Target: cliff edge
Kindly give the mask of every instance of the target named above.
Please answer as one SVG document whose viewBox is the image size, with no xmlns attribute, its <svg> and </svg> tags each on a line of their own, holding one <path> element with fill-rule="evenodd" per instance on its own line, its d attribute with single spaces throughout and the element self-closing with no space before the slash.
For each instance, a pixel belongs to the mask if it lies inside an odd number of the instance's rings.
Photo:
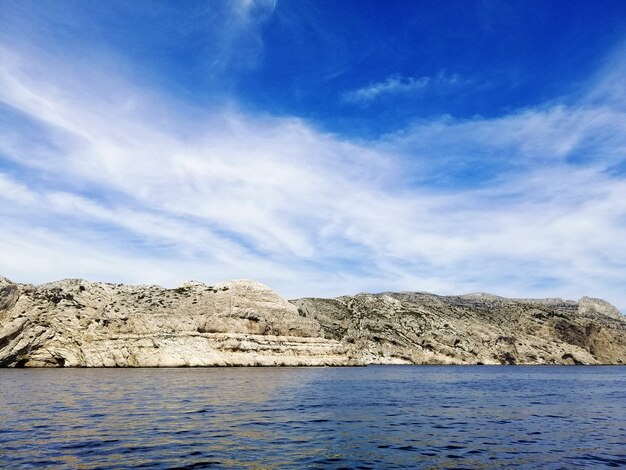
<svg viewBox="0 0 626 470">
<path fill-rule="evenodd" d="M 309 298 L 287 301 L 264 285 L 250 280 L 231 281 L 211 286 L 198 282 L 188 282 L 175 289 L 90 282 L 76 279 L 59 281 L 38 286 L 18 284 L 0 276 L 0 367 L 168 367 L 191 366 L 303 366 L 385 364 L 626 364 L 626 319 L 617 309 L 603 300 L 584 297 L 577 302 L 558 299 L 511 299 L 485 294 L 457 296 L 439 296 L 427 293 L 398 293 L 364 294 L 328 299 Z"/>
<path fill-rule="evenodd" d="M 349 350 L 339 341 L 324 338 L 319 322 L 298 316 L 297 308 L 263 285 L 249 280 L 232 281 L 211 286 L 196 282 L 187 282 L 175 290 L 154 286 L 134 286 L 88 282 L 83 280 L 65 280 L 38 286 L 15 284 L 5 278 L 0 278 L 0 366 L 19 367 L 73 366 L 88 367 L 266 366 L 297 366 L 350 365 L 354 363 Z"/>
<path fill-rule="evenodd" d="M 626 364 L 626 318 L 615 307 L 603 300 L 584 297 L 577 302 L 559 299 L 511 299 L 485 294 L 473 294 L 461 296 L 440 296 L 428 293 L 383 293 L 340 297 L 335 299 L 301 299 L 293 301 L 303 316 L 319 322 L 327 337 L 351 345 L 360 362 L 372 363 L 443 364 Z"/>
</svg>

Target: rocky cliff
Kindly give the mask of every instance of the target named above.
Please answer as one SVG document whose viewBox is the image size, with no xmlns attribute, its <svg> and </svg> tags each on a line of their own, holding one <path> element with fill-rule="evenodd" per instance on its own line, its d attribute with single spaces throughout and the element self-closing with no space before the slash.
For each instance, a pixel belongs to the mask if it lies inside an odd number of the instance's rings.
<svg viewBox="0 0 626 470">
<path fill-rule="evenodd" d="M 626 318 L 614 307 L 603 300 L 584 297 L 577 302 L 558 299 L 509 299 L 487 294 L 474 294 L 462 296 L 439 296 L 427 293 L 385 293 L 376 295 L 362 294 L 331 299 L 302 299 L 294 301 L 305 318 L 316 320 L 321 326 L 326 337 L 350 345 L 360 363 L 450 364 L 626 364 Z"/>
<path fill-rule="evenodd" d="M 354 361 L 348 348 L 338 341 L 325 338 L 318 322 L 299 316 L 297 308 L 261 284 L 245 280 L 228 282 L 212 286 L 191 282 L 174 289 L 166 289 L 156 286 L 130 286 L 89 282 L 81 280 L 66 280 L 38 286 L 15 284 L 0 276 L 0 366 L 170 367 L 183 366 L 197 366 L 352 365 Z"/>
<path fill-rule="evenodd" d="M 554 299 L 507 299 L 486 294 L 450 297 L 421 293 L 362 294 L 331 299 L 301 299 L 288 302 L 260 283 L 242 280 L 210 286 L 192 281 L 172 290 L 153 286 L 131 286 L 90 282 L 82 280 L 65 280 L 39 286 L 16 284 L 0 276 L 0 366 L 17 367 L 58 366 L 111 367 L 294 365 L 359 365 L 375 363 L 456 364 L 626 364 L 626 320 L 615 308 L 602 300 L 585 298 L 577 302 Z"/>
</svg>

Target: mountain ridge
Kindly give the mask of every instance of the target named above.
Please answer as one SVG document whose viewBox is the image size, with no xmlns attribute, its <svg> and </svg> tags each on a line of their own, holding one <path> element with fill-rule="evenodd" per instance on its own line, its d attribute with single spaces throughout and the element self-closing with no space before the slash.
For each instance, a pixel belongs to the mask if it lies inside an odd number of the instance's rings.
<svg viewBox="0 0 626 470">
<path fill-rule="evenodd" d="M 0 275 L 0 367 L 167 367 L 190 366 L 304 366 L 390 364 L 626 364 L 626 318 L 611 304 L 601 299 L 583 297 L 577 301 L 558 299 L 512 299 L 484 293 L 444 296 L 423 292 L 385 292 L 377 294 L 363 293 L 331 299 L 305 298 L 287 301 L 263 284 L 247 279 L 208 285 L 198 281 L 188 281 L 173 289 L 152 285 L 131 285 L 93 282 L 80 279 L 66 279 L 38 285 L 18 284 Z"/>
</svg>

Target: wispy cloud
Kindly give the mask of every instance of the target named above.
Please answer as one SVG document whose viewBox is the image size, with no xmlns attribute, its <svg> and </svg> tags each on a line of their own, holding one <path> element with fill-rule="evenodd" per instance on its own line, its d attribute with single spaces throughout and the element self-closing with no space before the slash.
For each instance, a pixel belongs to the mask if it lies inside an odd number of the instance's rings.
<svg viewBox="0 0 626 470">
<path fill-rule="evenodd" d="M 1 50 L 0 97 L 3 124 L 0 141 L 0 273 L 24 281 L 41 281 L 70 276 L 132 282 L 157 282 L 172 286 L 190 277 L 212 282 L 235 277 L 253 277 L 271 285 L 287 296 L 336 295 L 364 290 L 428 290 L 445 293 L 491 290 L 504 295 L 600 295 L 626 309 L 623 286 L 626 252 L 626 179 L 607 170 L 623 161 L 626 149 L 626 117 L 623 101 L 600 99 L 604 81 L 597 80 L 586 95 L 567 105 L 548 104 L 489 119 L 421 121 L 377 141 L 357 142 L 321 132 L 301 119 L 261 116 L 242 111 L 235 105 L 206 110 L 182 103 L 119 73 L 116 77 L 106 63 L 88 67 L 67 58 L 4 46 Z M 431 87 L 431 81 L 398 79 L 371 93 L 371 100 L 392 89 Z M 475 171 L 471 184 L 459 184 L 454 175 Z"/>
<path fill-rule="evenodd" d="M 359 104 L 363 104 L 371 102 L 387 95 L 408 95 L 419 96 L 430 90 L 445 91 L 461 86 L 470 82 L 462 79 L 458 74 L 449 75 L 443 72 L 433 76 L 411 77 L 404 77 L 400 75 L 394 75 L 387 77 L 381 82 L 373 83 L 358 89 L 345 92 L 342 96 L 344 101 Z"/>
<path fill-rule="evenodd" d="M 259 55 L 262 53 L 263 45 L 260 36 L 260 30 L 271 17 L 276 7 L 276 0 L 234 0 L 236 1 L 225 2 L 223 10 L 220 15 L 215 15 L 215 4 L 207 4 L 206 9 L 200 17 L 200 21 L 198 27 L 204 37 L 204 44 L 198 45 L 203 54 L 211 59 L 208 65 L 211 73 L 223 78 L 222 73 L 226 70 L 232 71 L 233 67 L 249 68 L 255 66 Z"/>
</svg>

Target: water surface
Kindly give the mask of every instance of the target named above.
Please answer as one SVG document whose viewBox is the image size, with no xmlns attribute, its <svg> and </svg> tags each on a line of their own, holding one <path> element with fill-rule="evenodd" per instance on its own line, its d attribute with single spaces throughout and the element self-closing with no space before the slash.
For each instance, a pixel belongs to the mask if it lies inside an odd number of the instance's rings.
<svg viewBox="0 0 626 470">
<path fill-rule="evenodd" d="M 219 368 L 191 369 L 0 369 L 0 467 L 101 468 L 447 468 L 589 468 L 626 466 L 626 367 L 379 366 L 362 368 Z"/>
</svg>

